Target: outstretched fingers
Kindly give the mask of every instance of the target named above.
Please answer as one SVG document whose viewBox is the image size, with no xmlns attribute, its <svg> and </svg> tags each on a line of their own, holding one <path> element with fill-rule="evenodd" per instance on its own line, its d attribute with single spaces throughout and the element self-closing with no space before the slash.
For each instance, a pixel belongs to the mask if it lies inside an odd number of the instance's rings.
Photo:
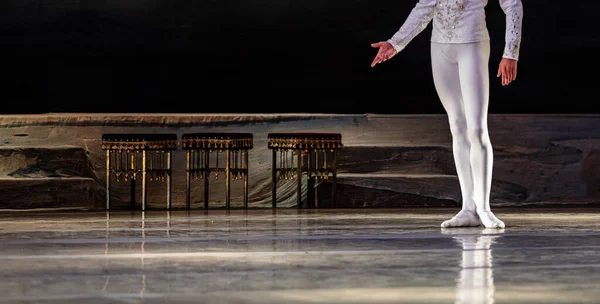
<svg viewBox="0 0 600 304">
<path fill-rule="evenodd" d="M 379 50 L 376 56 L 371 65 L 371 67 L 373 67 L 377 64 L 379 64 L 386 60 L 385 59 L 383 54 L 382 49 L 379 49 Z"/>
<path fill-rule="evenodd" d="M 390 52 L 390 50 L 385 48 L 385 43 L 381 42 L 377 42 L 379 43 L 374 43 L 370 45 L 375 48 L 379 48 L 377 54 L 375 58 L 371 64 L 371 67 L 373 67 L 377 64 L 383 63 L 384 62 L 388 60 L 395 54 L 394 52 Z"/>
<path fill-rule="evenodd" d="M 383 42 L 376 42 L 378 43 L 373 43 L 370 45 L 374 48 L 379 48 L 383 46 Z"/>
</svg>

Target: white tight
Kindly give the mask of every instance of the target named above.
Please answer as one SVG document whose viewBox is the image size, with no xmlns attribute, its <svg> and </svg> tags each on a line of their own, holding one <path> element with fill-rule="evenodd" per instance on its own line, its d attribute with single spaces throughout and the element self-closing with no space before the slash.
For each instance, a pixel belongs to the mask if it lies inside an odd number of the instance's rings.
<svg viewBox="0 0 600 304">
<path fill-rule="evenodd" d="M 490 44 L 488 40 L 474 43 L 448 44 L 431 43 L 431 54 L 433 77 L 436 90 L 448 117 L 450 129 L 452 136 L 453 154 L 462 195 L 462 210 L 477 213 L 490 211 L 490 193 L 493 162 L 493 152 L 487 126 L 487 117 L 489 97 L 489 70 Z"/>
</svg>

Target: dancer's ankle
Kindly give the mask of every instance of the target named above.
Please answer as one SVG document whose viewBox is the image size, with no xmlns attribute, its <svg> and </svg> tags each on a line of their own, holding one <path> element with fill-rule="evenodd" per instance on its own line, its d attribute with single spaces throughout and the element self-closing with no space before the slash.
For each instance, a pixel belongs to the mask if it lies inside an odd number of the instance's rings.
<svg viewBox="0 0 600 304">
<path fill-rule="evenodd" d="M 475 208 L 465 207 L 467 208 L 463 207 L 460 211 L 460 213 L 469 213 L 475 215 L 473 214 L 477 214 L 477 212 Z"/>
<path fill-rule="evenodd" d="M 477 209 L 476 212 L 478 215 L 492 213 L 491 209 Z"/>
</svg>

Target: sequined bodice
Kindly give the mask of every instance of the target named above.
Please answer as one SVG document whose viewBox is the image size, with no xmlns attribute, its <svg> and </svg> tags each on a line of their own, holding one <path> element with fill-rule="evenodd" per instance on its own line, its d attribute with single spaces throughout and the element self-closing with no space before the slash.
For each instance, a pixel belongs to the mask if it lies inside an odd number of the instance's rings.
<svg viewBox="0 0 600 304">
<path fill-rule="evenodd" d="M 486 0 L 419 0 L 400 29 L 388 40 L 399 53 L 403 48 L 433 20 L 433 25 L 431 41 L 439 43 L 465 43 L 481 41 L 490 39 L 486 24 L 485 7 L 489 1 Z M 506 23 L 505 46 L 503 57 L 518 59 L 521 36 L 522 18 L 523 14 L 521 0 L 499 0 L 502 8 L 506 15 Z"/>
</svg>

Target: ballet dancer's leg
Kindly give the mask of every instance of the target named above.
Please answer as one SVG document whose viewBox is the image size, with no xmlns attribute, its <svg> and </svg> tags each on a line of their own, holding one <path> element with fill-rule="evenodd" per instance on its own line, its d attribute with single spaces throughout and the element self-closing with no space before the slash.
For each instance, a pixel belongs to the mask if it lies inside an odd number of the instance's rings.
<svg viewBox="0 0 600 304">
<path fill-rule="evenodd" d="M 505 224 L 492 213 L 490 206 L 490 198 L 493 163 L 493 151 L 488 131 L 487 118 L 489 99 L 489 67 L 490 46 L 489 41 L 481 41 L 481 42 L 456 45 L 456 52 L 463 102 L 463 107 L 466 120 L 468 138 L 470 145 L 470 162 L 472 181 L 472 189 L 470 201 L 475 201 L 476 211 L 483 225 L 487 228 L 504 228 Z"/>
<path fill-rule="evenodd" d="M 471 149 L 467 131 L 467 120 L 463 103 L 459 73 L 459 68 L 456 59 L 456 53 L 453 45 L 445 44 L 431 43 L 431 50 L 432 69 L 435 88 L 448 117 L 449 125 L 452 136 L 452 147 L 454 159 L 462 197 L 462 208 L 455 216 L 441 224 L 442 227 L 458 227 L 479 226 L 481 223 L 477 212 L 473 194 L 473 188 L 474 184 L 470 162 L 470 153 Z"/>
</svg>

